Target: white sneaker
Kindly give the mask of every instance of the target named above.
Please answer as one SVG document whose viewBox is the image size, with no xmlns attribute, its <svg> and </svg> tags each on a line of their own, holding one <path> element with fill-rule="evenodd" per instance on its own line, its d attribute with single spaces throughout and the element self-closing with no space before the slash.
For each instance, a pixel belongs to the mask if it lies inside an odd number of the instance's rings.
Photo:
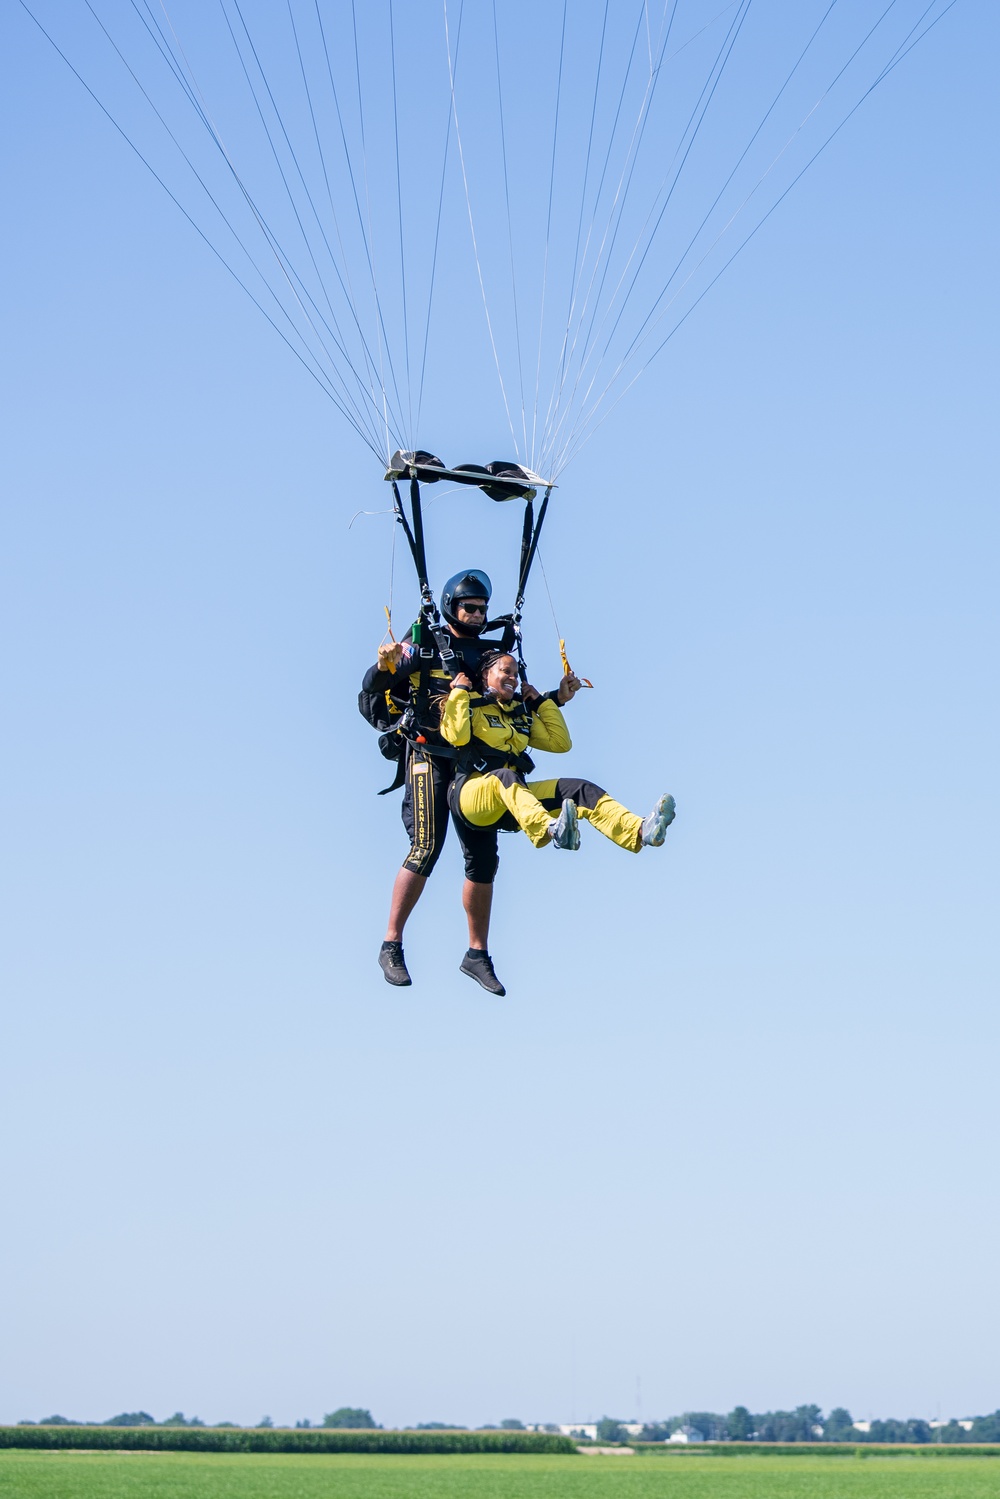
<svg viewBox="0 0 1000 1499">
<path fill-rule="evenodd" d="M 643 822 L 641 832 L 641 842 L 643 846 L 660 846 L 664 843 L 666 831 L 676 816 L 676 805 L 673 795 L 663 794 Z"/>
<path fill-rule="evenodd" d="M 576 803 L 570 799 L 565 799 L 559 817 L 549 823 L 548 831 L 554 847 L 561 849 L 575 851 L 580 849 L 580 837 Z"/>
</svg>

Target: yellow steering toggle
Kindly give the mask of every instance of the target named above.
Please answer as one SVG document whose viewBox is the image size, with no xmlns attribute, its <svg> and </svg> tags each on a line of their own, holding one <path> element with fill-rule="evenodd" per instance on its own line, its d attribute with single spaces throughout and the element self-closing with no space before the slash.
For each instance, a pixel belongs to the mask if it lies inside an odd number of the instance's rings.
<svg viewBox="0 0 1000 1499">
<path fill-rule="evenodd" d="M 391 614 L 389 606 L 384 606 L 384 611 L 387 623 L 386 634 L 390 642 L 394 644 L 397 643 L 393 634 L 391 626 Z M 396 671 L 395 663 L 389 663 L 388 669 L 394 675 Z M 384 635 L 382 644 L 386 641 Z"/>
<path fill-rule="evenodd" d="M 564 639 L 560 639 L 559 643 L 561 659 L 564 675 L 575 675 L 572 670 L 567 657 Z M 593 684 L 588 678 L 580 677 L 581 685 L 586 688 L 593 688 Z"/>
</svg>

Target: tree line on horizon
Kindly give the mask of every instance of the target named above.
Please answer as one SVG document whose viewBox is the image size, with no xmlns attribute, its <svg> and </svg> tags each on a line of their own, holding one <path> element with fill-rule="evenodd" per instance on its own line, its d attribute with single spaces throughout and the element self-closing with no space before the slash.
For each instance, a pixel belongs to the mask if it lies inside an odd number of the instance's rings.
<svg viewBox="0 0 1000 1499">
<path fill-rule="evenodd" d="M 934 1428 L 923 1418 L 871 1420 L 869 1431 L 857 1431 L 851 1413 L 844 1407 L 833 1408 L 825 1418 L 818 1405 L 802 1405 L 791 1411 L 752 1412 L 740 1405 L 726 1415 L 712 1412 L 688 1412 L 662 1421 L 646 1423 L 637 1438 L 624 1431 L 624 1419 L 605 1416 L 597 1423 L 597 1441 L 608 1443 L 633 1441 L 666 1442 L 677 1429 L 690 1428 L 706 1441 L 901 1443 L 1000 1443 L 1000 1411 L 971 1418 L 969 1430 L 955 1419 Z M 195 1415 L 189 1418 L 179 1411 L 159 1422 L 146 1411 L 124 1412 L 100 1422 L 77 1421 L 57 1414 L 38 1421 L 18 1421 L 20 1426 L 139 1426 L 205 1427 L 209 1424 Z M 294 1422 L 294 1429 L 382 1429 L 366 1408 L 341 1407 L 324 1415 L 315 1425 L 308 1418 Z M 410 1429 L 430 1431 L 467 1430 L 458 1423 L 430 1421 L 417 1423 Z M 506 1419 L 495 1425 L 488 1424 L 476 1429 L 522 1431 L 529 1429 L 520 1419 Z M 273 1429 L 276 1423 L 266 1415 L 250 1429 Z M 222 1421 L 211 1423 L 213 1429 L 240 1429 L 240 1423 Z M 560 1429 L 549 1422 L 539 1428 L 552 1433 Z"/>
<path fill-rule="evenodd" d="M 752 1412 L 740 1405 L 727 1415 L 708 1412 L 688 1412 L 665 1421 L 646 1423 L 639 1438 L 629 1438 L 621 1419 L 605 1417 L 597 1424 L 597 1440 L 608 1442 L 635 1440 L 655 1442 L 667 1441 L 674 1432 L 688 1426 L 706 1441 L 896 1443 L 917 1444 L 936 1443 L 1000 1443 L 1000 1411 L 972 1418 L 969 1431 L 955 1419 L 934 1428 L 923 1418 L 872 1420 L 867 1431 L 857 1430 L 851 1413 L 844 1407 L 833 1408 L 825 1418 L 818 1405 L 802 1405 L 791 1411 Z"/>
<path fill-rule="evenodd" d="M 197 1416 L 188 1418 L 179 1411 L 159 1422 L 147 1411 L 121 1413 L 106 1420 L 97 1422 L 76 1420 L 56 1414 L 38 1421 L 24 1420 L 17 1422 L 19 1426 L 39 1425 L 62 1426 L 113 1426 L 130 1427 L 157 1426 L 206 1428 L 208 1424 Z M 342 1407 L 323 1416 L 315 1429 L 331 1428 L 350 1429 L 380 1429 L 368 1410 L 360 1408 Z M 241 1429 L 241 1424 L 229 1421 L 210 1422 L 212 1429 Z M 276 1423 L 266 1414 L 251 1429 L 274 1429 Z M 294 1423 L 294 1429 L 314 1429 L 311 1421 L 307 1418 Z"/>
</svg>

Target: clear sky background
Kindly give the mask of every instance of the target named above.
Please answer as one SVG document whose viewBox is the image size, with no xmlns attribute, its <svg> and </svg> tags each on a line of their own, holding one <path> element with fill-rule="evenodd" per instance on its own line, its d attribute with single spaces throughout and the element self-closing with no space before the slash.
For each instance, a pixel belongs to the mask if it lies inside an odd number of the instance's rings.
<svg viewBox="0 0 1000 1499">
<path fill-rule="evenodd" d="M 451 842 L 406 935 L 413 988 L 391 991 L 374 964 L 404 834 L 355 691 L 383 630 L 392 538 L 386 502 L 378 466 L 14 4 L 0 21 L 3 127 L 3 699 L 3 1174 L 1 1419 L 109 1416 L 122 1409 L 283 1422 L 360 1404 L 385 1423 L 659 1417 L 685 1410 L 847 1404 L 855 1415 L 961 1416 L 998 1407 L 997 772 L 997 15 L 963 0 L 868 101 L 562 476 L 542 556 L 573 664 L 597 684 L 571 706 L 572 766 L 641 811 L 668 788 L 680 807 L 666 847 L 633 860 L 588 833 L 577 859 L 504 838 L 491 948 L 509 997 L 493 1001 L 456 972 L 466 944 L 457 847 Z M 504 456 L 511 449 L 488 359 L 477 383 L 464 377 L 472 318 L 457 292 L 443 304 L 425 444 L 451 462 Z M 520 517 L 470 491 L 429 508 L 432 576 L 479 564 L 509 593 Z M 558 644 L 540 576 L 529 592 L 529 661 L 540 688 L 558 679 Z M 395 619 L 405 624 L 416 603 L 404 553 L 396 550 Z M 85 37 L 74 55 L 104 78 Z"/>
</svg>

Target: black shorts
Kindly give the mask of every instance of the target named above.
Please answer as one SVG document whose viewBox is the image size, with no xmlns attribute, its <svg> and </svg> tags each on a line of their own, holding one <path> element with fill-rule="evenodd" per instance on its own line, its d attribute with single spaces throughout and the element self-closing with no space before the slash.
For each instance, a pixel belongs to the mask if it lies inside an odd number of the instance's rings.
<svg viewBox="0 0 1000 1499">
<path fill-rule="evenodd" d="M 454 775 L 455 762 L 412 749 L 408 751 L 401 815 L 411 846 L 402 867 L 425 877 L 430 875 L 436 865 L 447 834 L 449 818 L 449 787 Z M 492 884 L 498 865 L 496 832 L 492 829 L 476 830 L 455 819 L 456 831 L 463 851 L 466 877 L 473 883 Z"/>
</svg>

